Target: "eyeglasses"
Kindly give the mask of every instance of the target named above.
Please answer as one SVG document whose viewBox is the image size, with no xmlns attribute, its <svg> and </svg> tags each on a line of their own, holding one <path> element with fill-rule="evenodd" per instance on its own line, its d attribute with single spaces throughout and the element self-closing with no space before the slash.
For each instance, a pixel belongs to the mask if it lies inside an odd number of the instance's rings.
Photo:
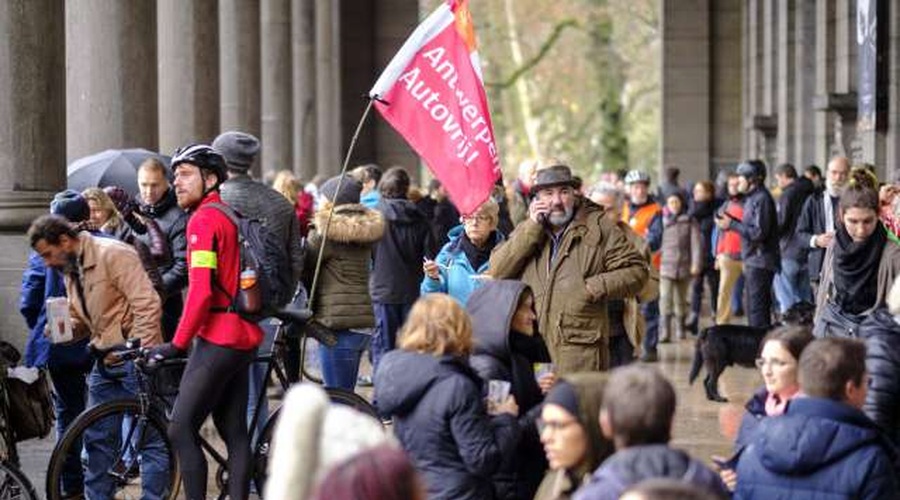
<svg viewBox="0 0 900 500">
<path fill-rule="evenodd" d="M 535 422 L 539 433 L 543 433 L 547 428 L 555 433 L 560 431 L 574 424 L 577 424 L 577 421 L 571 420 L 566 422 L 556 421 L 548 421 L 541 418 L 537 418 Z"/>
<path fill-rule="evenodd" d="M 755 360 L 755 364 L 758 369 L 763 369 L 767 365 L 771 366 L 774 369 L 781 369 L 791 365 L 793 363 L 777 359 L 766 359 L 760 357 Z"/>
<path fill-rule="evenodd" d="M 473 216 L 466 216 L 459 218 L 463 224 L 467 224 L 482 223 L 480 224 L 488 223 L 493 219 L 489 216 L 480 214 Z"/>
</svg>

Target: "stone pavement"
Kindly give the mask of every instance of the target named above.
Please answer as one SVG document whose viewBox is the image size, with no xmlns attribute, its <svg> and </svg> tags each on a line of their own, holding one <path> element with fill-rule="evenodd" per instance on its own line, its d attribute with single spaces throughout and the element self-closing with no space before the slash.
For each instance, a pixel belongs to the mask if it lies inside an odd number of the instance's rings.
<svg viewBox="0 0 900 500">
<path fill-rule="evenodd" d="M 711 463 L 709 457 L 714 454 L 728 455 L 732 444 L 720 432 L 719 413 L 724 408 L 737 406 L 707 401 L 702 388 L 703 372 L 693 386 L 688 386 L 688 375 L 694 349 L 694 340 L 685 340 L 677 343 L 661 345 L 659 349 L 661 360 L 658 365 L 675 385 L 678 401 L 674 434 L 674 445 L 685 450 L 706 463 Z M 19 445 L 23 468 L 43 498 L 47 461 L 52 450 L 53 440 L 52 436 L 45 439 L 28 441 Z M 720 393 L 736 404 L 743 404 L 755 388 L 761 384 L 761 379 L 755 370 L 738 367 L 733 367 L 726 370 L 720 381 Z M 367 397 L 371 397 L 371 389 L 364 389 L 359 392 Z M 215 492 L 215 486 L 211 483 L 210 494 Z M 362 369 L 368 370 L 368 363 Z"/>
</svg>

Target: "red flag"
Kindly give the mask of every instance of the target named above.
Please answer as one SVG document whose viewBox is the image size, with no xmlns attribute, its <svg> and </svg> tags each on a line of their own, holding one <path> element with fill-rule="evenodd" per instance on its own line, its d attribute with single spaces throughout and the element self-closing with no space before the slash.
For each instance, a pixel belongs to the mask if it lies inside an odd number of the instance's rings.
<svg viewBox="0 0 900 500">
<path fill-rule="evenodd" d="M 448 0 L 419 25 L 389 64 L 369 93 L 370 98 L 376 99 L 375 107 L 423 159 L 433 173 L 447 189 L 450 197 L 462 214 L 470 214 L 488 198 L 495 182 L 500 176 L 499 161 L 475 43 L 475 36 L 467 0 Z"/>
</svg>

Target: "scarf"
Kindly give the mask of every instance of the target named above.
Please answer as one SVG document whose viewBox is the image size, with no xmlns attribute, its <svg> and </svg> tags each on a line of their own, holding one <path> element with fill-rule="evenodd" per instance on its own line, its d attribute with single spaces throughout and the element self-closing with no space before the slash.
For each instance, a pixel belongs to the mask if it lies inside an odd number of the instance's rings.
<svg viewBox="0 0 900 500">
<path fill-rule="evenodd" d="M 874 306 L 877 295 L 877 275 L 880 261 L 887 239 L 886 230 L 879 220 L 874 233 L 863 242 L 854 242 L 843 225 L 838 226 L 835 237 L 833 269 L 834 277 L 834 302 L 842 311 L 852 314 L 860 314 Z"/>
<path fill-rule="evenodd" d="M 716 206 L 713 201 L 695 201 L 692 206 L 690 211 L 690 215 L 696 219 L 699 220 L 711 217 L 713 216 Z"/>
<path fill-rule="evenodd" d="M 472 243 L 464 231 L 460 239 L 460 247 L 466 256 L 473 269 L 477 272 L 488 260 L 494 247 L 496 246 L 496 232 L 492 231 L 488 236 L 487 240 L 482 248 L 478 248 Z"/>
<path fill-rule="evenodd" d="M 799 387 L 795 387 L 794 390 L 789 393 L 780 395 L 775 393 L 768 393 L 765 403 L 765 411 L 767 416 L 778 416 L 783 414 L 786 408 L 788 403 L 793 397 L 799 393 Z"/>
</svg>

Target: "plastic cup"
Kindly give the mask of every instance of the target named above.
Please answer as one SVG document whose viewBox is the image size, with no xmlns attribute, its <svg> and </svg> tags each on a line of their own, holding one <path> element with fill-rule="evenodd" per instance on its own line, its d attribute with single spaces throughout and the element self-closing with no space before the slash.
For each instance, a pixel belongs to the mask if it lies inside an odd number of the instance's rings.
<svg viewBox="0 0 900 500">
<path fill-rule="evenodd" d="M 71 316 L 70 316 L 68 299 L 64 297 L 47 298 L 46 304 L 47 318 L 51 342 L 55 344 L 69 342 L 73 340 L 73 333 Z"/>
<path fill-rule="evenodd" d="M 510 393 L 511 387 L 510 382 L 502 380 L 489 380 L 488 391 L 488 398 L 494 405 L 499 405 L 506 401 Z"/>
<path fill-rule="evenodd" d="M 544 376 L 550 373 L 555 373 L 555 367 L 553 363 L 534 363 L 533 366 L 536 380 L 540 380 Z"/>
</svg>

